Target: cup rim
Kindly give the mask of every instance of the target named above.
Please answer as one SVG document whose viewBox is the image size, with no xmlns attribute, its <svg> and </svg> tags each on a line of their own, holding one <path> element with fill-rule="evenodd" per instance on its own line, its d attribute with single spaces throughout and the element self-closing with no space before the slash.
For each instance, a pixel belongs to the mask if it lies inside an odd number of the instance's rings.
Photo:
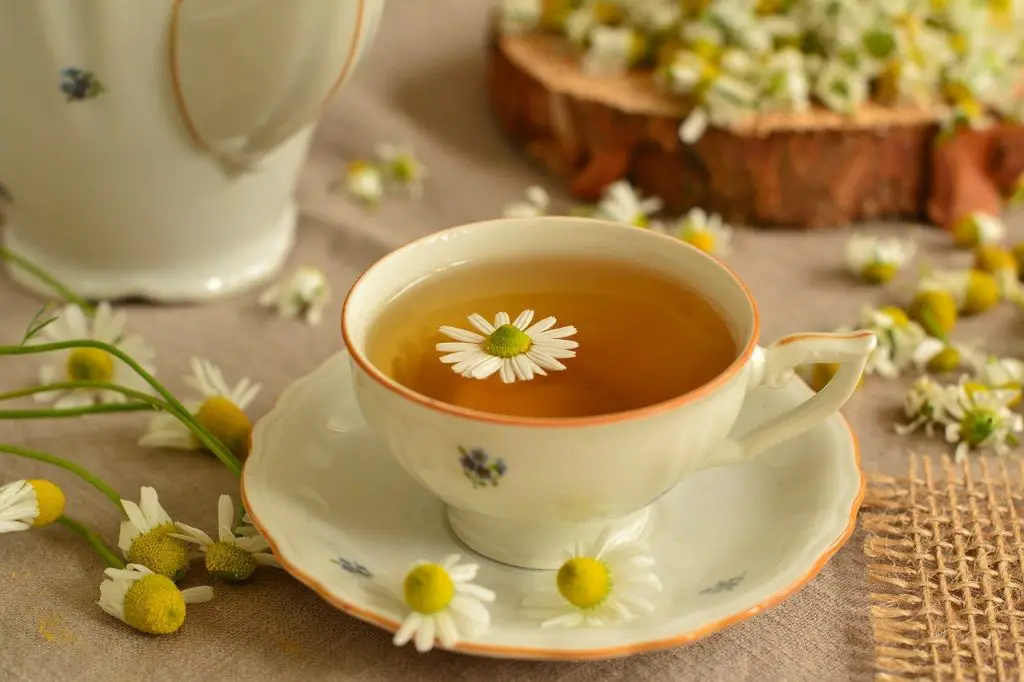
<svg viewBox="0 0 1024 682">
<path fill-rule="evenodd" d="M 719 259 L 668 235 L 646 230 L 651 236 L 690 250 L 697 256 L 711 261 L 728 275 L 744 295 L 751 310 L 751 327 L 747 343 L 729 365 L 711 380 L 685 393 L 657 403 L 619 412 L 578 417 L 527 417 L 486 412 L 462 407 L 431 398 L 406 387 L 389 377 L 373 364 L 353 342 L 348 327 L 348 310 L 354 294 L 379 265 L 418 245 L 478 226 L 531 221 L 553 218 L 574 222 L 597 223 L 637 230 L 643 229 L 604 220 L 569 216 L 542 216 L 538 218 L 501 218 L 464 224 L 437 231 L 413 240 L 386 254 L 368 267 L 356 278 L 345 297 L 340 314 L 340 329 L 343 342 L 353 360 L 366 375 L 389 392 L 432 411 L 481 423 L 509 426 L 544 428 L 576 428 L 626 422 L 667 412 L 696 401 L 710 394 L 733 378 L 751 359 L 757 347 L 760 336 L 760 315 L 756 301 L 748 287 L 734 271 Z"/>
</svg>

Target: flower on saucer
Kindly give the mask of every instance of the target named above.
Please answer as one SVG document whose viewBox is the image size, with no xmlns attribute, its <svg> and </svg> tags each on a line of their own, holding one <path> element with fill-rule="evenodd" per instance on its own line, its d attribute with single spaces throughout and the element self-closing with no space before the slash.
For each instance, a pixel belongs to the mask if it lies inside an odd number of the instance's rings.
<svg viewBox="0 0 1024 682">
<path fill-rule="evenodd" d="M 213 589 L 207 586 L 181 590 L 167 577 L 154 573 L 144 566 L 131 563 L 124 569 L 106 568 L 104 581 L 100 584 L 100 598 L 97 604 L 106 612 L 139 631 L 150 634 L 166 635 L 176 632 L 184 622 L 186 614 L 186 604 L 207 602 L 213 599 Z"/>
<path fill-rule="evenodd" d="M 913 241 L 896 238 L 879 238 L 862 234 L 856 234 L 847 241 L 845 248 L 846 264 L 853 275 L 869 283 L 878 284 L 890 281 L 913 257 L 917 247 Z"/>
<path fill-rule="evenodd" d="M 960 462 L 972 450 L 991 447 L 997 455 L 1004 455 L 1019 442 L 1017 435 L 1024 431 L 1024 418 L 1010 410 L 1009 404 L 1020 395 L 1018 390 L 992 389 L 962 380 L 957 388 L 956 400 L 950 401 L 946 407 L 949 417 L 945 432 L 946 442 L 957 443 L 955 458 Z"/>
<path fill-rule="evenodd" d="M 470 563 L 460 564 L 460 555 L 451 555 L 438 563 L 419 561 L 412 566 L 401 581 L 371 582 L 371 588 L 401 602 L 410 610 L 393 637 L 393 642 L 397 647 L 413 641 L 417 651 L 424 653 L 432 649 L 436 638 L 446 648 L 454 648 L 462 636 L 475 636 L 485 631 L 490 626 L 490 615 L 483 602 L 493 602 L 496 596 L 493 591 L 473 583 L 479 569 L 479 565 Z"/>
<path fill-rule="evenodd" d="M 423 193 L 424 182 L 428 175 L 428 170 L 414 154 L 410 147 L 386 143 L 378 146 L 376 152 L 385 182 L 396 184 L 405 187 L 411 196 L 419 199 Z"/>
<path fill-rule="evenodd" d="M 28 342 L 33 344 L 77 340 L 93 340 L 113 345 L 133 359 L 149 372 L 153 371 L 151 364 L 154 354 L 138 336 L 125 336 L 126 317 L 124 311 L 114 312 L 108 302 L 98 304 L 91 320 L 87 318 L 81 308 L 73 304 L 65 306 L 58 316 Z M 40 381 L 44 384 L 71 382 L 91 382 L 112 383 L 139 391 L 150 392 L 149 386 L 137 373 L 119 359 L 100 349 L 94 348 L 74 348 L 53 353 L 55 361 L 42 367 L 40 371 Z M 122 393 L 92 388 L 74 389 L 37 393 L 34 398 L 41 402 L 53 402 L 58 409 L 82 407 L 94 403 L 123 403 L 127 399 Z"/>
<path fill-rule="evenodd" d="M 955 244 L 963 248 L 972 248 L 982 244 L 988 244 L 1002 241 L 1006 235 L 1006 226 L 999 218 L 984 213 L 976 212 L 967 215 L 956 221 L 952 228 L 952 235 Z"/>
<path fill-rule="evenodd" d="M 205 564 L 208 572 L 215 577 L 231 582 L 240 582 L 249 578 L 258 565 L 279 566 L 278 562 L 269 550 L 269 544 L 253 527 L 245 528 L 233 528 L 235 520 L 235 509 L 230 496 L 225 494 L 220 497 L 218 503 L 218 538 L 216 542 L 204 531 L 179 522 L 175 525 L 182 533 L 174 534 L 176 538 L 199 545 L 200 550 L 205 554 Z"/>
<path fill-rule="evenodd" d="M 346 167 L 343 183 L 344 188 L 347 193 L 365 204 L 372 207 L 376 206 L 384 195 L 385 187 L 384 175 L 379 167 L 367 161 L 358 160 L 349 163 Z"/>
<path fill-rule="evenodd" d="M 544 8 L 544 0 L 503 0 L 501 7 L 501 29 L 503 33 L 515 34 L 528 32 L 538 27 L 540 23 Z"/>
<path fill-rule="evenodd" d="M 151 571 L 176 581 L 184 577 L 189 565 L 189 552 L 185 543 L 172 535 L 175 530 L 174 522 L 160 504 L 156 491 L 151 487 L 142 487 L 139 504 L 126 500 L 120 500 L 127 519 L 120 524 L 119 547 L 129 563 L 142 565 Z"/>
<path fill-rule="evenodd" d="M 525 189 L 525 201 L 518 201 L 506 205 L 503 211 L 503 218 L 532 218 L 546 215 L 550 202 L 550 197 L 547 191 L 542 187 L 534 185 Z"/>
<path fill-rule="evenodd" d="M 549 316 L 531 325 L 535 312 L 529 309 L 524 311 L 512 322 L 508 313 L 500 312 L 495 316 L 493 324 L 475 312 L 467 319 L 479 333 L 443 325 L 438 331 L 455 341 L 438 343 L 435 347 L 438 352 L 447 353 L 439 358 L 443 363 L 452 364 L 452 370 L 466 378 L 485 379 L 497 372 L 504 383 L 532 380 L 537 375 L 545 376 L 547 371 L 559 371 L 567 368 L 559 360 L 574 357 L 578 342 L 567 339 L 577 332 L 573 326 L 555 328 L 556 318 Z"/>
<path fill-rule="evenodd" d="M 323 310 L 331 298 L 330 286 L 323 272 L 313 266 L 303 266 L 298 268 L 284 284 L 278 283 L 264 291 L 259 300 L 260 306 L 268 308 L 274 308 L 280 316 L 289 319 L 301 316 L 308 325 L 316 326 L 321 322 Z"/>
<path fill-rule="evenodd" d="M 56 521 L 63 513 L 65 505 L 65 497 L 61 489 L 50 481 L 39 479 L 13 481 L 0 487 L 0 534 L 21 531 L 50 524 Z"/>
<path fill-rule="evenodd" d="M 192 375 L 184 377 L 184 382 L 200 394 L 203 400 L 189 401 L 184 405 L 198 422 L 209 431 L 235 455 L 241 457 L 247 457 L 252 424 L 245 411 L 261 389 L 261 385 L 252 383 L 245 377 L 233 387 L 227 384 L 220 369 L 207 360 L 191 358 Z M 190 429 L 175 416 L 168 413 L 161 413 L 151 418 L 147 432 L 139 439 L 139 445 L 146 447 L 158 447 L 188 450 L 199 450 L 205 447 L 196 438 Z"/>
<path fill-rule="evenodd" d="M 615 182 L 607 188 L 597 206 L 597 217 L 641 227 L 649 227 L 649 217 L 663 208 L 662 199 L 655 197 L 642 198 L 627 180 L 621 180 Z"/>
<path fill-rule="evenodd" d="M 906 395 L 904 403 L 904 411 L 910 421 L 905 424 L 897 424 L 894 429 L 898 435 L 906 435 L 913 432 L 922 427 L 928 436 L 932 435 L 936 426 L 944 426 L 947 416 L 947 406 L 957 398 L 951 391 L 955 392 L 958 387 L 947 387 L 940 384 L 927 375 L 923 375 L 915 381 Z"/>
<path fill-rule="evenodd" d="M 524 615 L 541 620 L 541 626 L 591 627 L 632 620 L 639 613 L 651 613 L 655 608 L 644 596 L 642 590 L 661 591 L 661 582 L 652 570 L 654 561 L 642 543 L 625 541 L 613 535 L 610 528 L 606 528 L 589 549 L 578 545 L 574 551 L 565 554 L 564 562 L 555 575 L 554 585 L 540 592 L 527 595 L 522 604 Z"/>
<path fill-rule="evenodd" d="M 709 254 L 716 255 L 724 255 L 730 252 L 731 227 L 724 222 L 719 214 L 713 213 L 709 215 L 702 208 L 694 207 L 678 222 L 675 234 L 679 239 Z"/>
</svg>

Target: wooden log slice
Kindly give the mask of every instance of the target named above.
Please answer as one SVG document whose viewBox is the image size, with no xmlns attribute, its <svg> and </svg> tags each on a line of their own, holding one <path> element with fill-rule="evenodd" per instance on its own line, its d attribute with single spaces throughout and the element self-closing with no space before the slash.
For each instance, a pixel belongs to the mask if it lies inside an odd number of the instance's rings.
<svg viewBox="0 0 1024 682">
<path fill-rule="evenodd" d="M 973 203 L 988 208 L 994 195 L 999 213 L 999 192 L 988 179 L 997 173 L 1000 186 L 1024 170 L 1024 139 L 985 147 L 999 147 L 999 164 L 987 156 L 970 157 L 991 196 L 976 197 L 977 188 L 957 189 L 961 169 L 947 169 L 944 195 L 931 198 L 933 148 L 938 130 L 938 114 L 921 108 L 891 108 L 869 103 L 849 117 L 819 107 L 805 114 L 760 114 L 730 130 L 711 128 L 693 146 L 682 143 L 676 131 L 689 112 L 688 103 L 660 92 L 650 73 L 636 72 L 614 77 L 592 77 L 581 72 L 577 58 L 559 37 L 545 34 L 499 35 L 496 31 L 489 42 L 489 95 L 497 121 L 509 138 L 552 172 L 567 179 L 574 197 L 594 201 L 609 183 L 626 177 L 646 195 L 659 196 L 671 212 L 682 212 L 696 206 L 721 214 L 727 221 L 749 225 L 821 228 L 874 219 L 921 220 L 931 213 L 941 214 L 945 225 Z M 955 163 L 959 154 L 946 152 L 943 163 Z"/>
</svg>

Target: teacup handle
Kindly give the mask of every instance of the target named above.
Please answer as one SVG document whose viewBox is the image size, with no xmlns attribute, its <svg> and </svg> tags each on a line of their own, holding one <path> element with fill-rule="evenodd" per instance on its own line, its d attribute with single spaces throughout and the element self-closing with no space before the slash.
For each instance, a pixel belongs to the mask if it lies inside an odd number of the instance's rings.
<svg viewBox="0 0 1024 682">
<path fill-rule="evenodd" d="M 877 337 L 870 329 L 847 333 L 801 333 L 782 337 L 766 348 L 758 347 L 751 361 L 753 365 L 748 391 L 759 387 L 780 388 L 793 379 L 798 366 L 810 363 L 830 363 L 839 365 L 838 370 L 826 386 L 806 401 L 754 427 L 745 433 L 727 441 L 720 451 L 713 454 L 705 466 L 713 466 L 751 460 L 772 446 L 805 432 L 837 412 L 852 396 L 860 380 L 868 358 L 877 345 Z"/>
</svg>

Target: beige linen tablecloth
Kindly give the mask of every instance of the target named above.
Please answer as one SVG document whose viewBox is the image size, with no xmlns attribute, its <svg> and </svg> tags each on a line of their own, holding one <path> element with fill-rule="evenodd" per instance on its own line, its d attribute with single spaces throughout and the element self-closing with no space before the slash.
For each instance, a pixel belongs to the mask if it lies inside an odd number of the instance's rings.
<svg viewBox="0 0 1024 682">
<path fill-rule="evenodd" d="M 808 586 L 779 606 L 690 646 L 616 661 L 568 664 L 497 661 L 393 647 L 387 634 L 336 611 L 282 571 L 262 570 L 249 586 L 218 587 L 215 603 L 191 609 L 184 629 L 172 638 L 142 636 L 103 613 L 95 604 L 103 566 L 79 539 L 58 527 L 0 537 L 0 680 L 268 679 L 565 681 L 609 680 L 842 680 L 869 677 L 873 657 L 862 535 L 859 531 Z M 489 119 L 483 88 L 485 23 L 489 2 L 395 0 L 387 9 L 379 39 L 322 124 L 299 192 L 304 214 L 297 247 L 287 267 L 310 264 L 325 270 L 336 293 L 325 323 L 316 329 L 273 317 L 256 307 L 256 292 L 207 306 L 129 306 L 129 324 L 158 350 L 158 375 L 178 392 L 191 355 L 211 358 L 230 377 L 250 376 L 264 385 L 251 413 L 262 416 L 283 388 L 341 348 L 335 320 L 342 296 L 357 274 L 379 257 L 408 240 L 448 226 L 495 217 L 531 183 L 553 184 L 503 142 Z M 147 418 L 138 414 L 49 422 L 0 422 L 0 440 L 53 452 L 83 463 L 123 492 L 154 484 L 168 510 L 204 528 L 215 527 L 216 497 L 237 490 L 237 483 L 215 460 L 200 454 L 144 450 L 135 445 Z M 728 262 L 746 279 L 761 304 L 766 339 L 788 332 L 852 323 L 861 304 L 889 300 L 894 293 L 855 285 L 841 270 L 847 229 L 817 233 L 761 232 L 738 230 Z M 432 173 L 422 202 L 392 199 L 371 214 L 327 190 L 345 160 L 370 154 L 376 142 L 411 143 Z M 891 434 L 905 383 L 872 380 L 845 410 L 859 437 L 866 469 L 905 473 L 907 442 Z M 46 475 L 65 487 L 72 513 L 100 529 L 110 544 L 117 542 L 117 519 L 109 501 L 67 474 L 22 460 L 0 456 L 0 481 Z M 983 338 L 994 353 L 1018 353 L 1019 311 L 1002 309 L 965 325 L 957 332 L 962 339 Z M 16 344 L 40 302 L 0 279 L 0 340 Z M 37 377 L 38 357 L 0 361 L 0 388 L 31 385 Z M 966 255 L 952 252 L 943 233 L 924 228 L 918 237 L 930 261 L 965 264 Z M 872 232 L 910 231 L 909 226 L 870 226 Z M 1019 215 L 1013 222 L 1019 237 L 1024 227 Z"/>
</svg>

